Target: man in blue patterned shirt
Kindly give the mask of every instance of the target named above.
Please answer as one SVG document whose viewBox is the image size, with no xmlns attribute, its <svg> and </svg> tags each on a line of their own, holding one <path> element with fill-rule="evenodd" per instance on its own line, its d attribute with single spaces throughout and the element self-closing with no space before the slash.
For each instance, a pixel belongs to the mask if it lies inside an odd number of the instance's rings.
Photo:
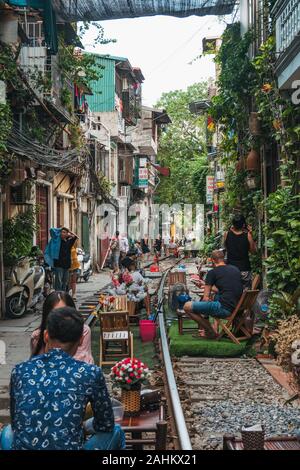
<svg viewBox="0 0 300 470">
<path fill-rule="evenodd" d="M 83 330 L 83 321 L 79 313 L 69 307 L 53 310 L 49 315 L 45 333 L 46 353 L 16 366 L 12 372 L 11 379 L 11 419 L 13 435 L 12 449 L 19 450 L 41 450 L 120 449 L 125 447 L 124 433 L 119 426 L 115 426 L 112 405 L 101 369 L 93 365 L 78 361 L 72 358 L 81 342 Z M 91 403 L 94 415 L 93 421 L 86 425 L 84 418 L 87 403 Z M 89 428 L 94 435 L 84 444 L 84 427 Z"/>
</svg>

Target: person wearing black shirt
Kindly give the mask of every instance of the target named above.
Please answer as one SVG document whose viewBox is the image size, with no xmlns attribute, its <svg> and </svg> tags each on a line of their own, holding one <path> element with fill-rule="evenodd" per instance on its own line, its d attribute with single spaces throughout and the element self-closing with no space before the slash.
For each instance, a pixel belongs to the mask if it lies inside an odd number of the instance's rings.
<svg viewBox="0 0 300 470">
<path fill-rule="evenodd" d="M 61 235 L 59 257 L 58 259 L 54 260 L 54 270 L 55 280 L 54 287 L 56 291 L 66 291 L 68 285 L 69 279 L 69 270 L 71 266 L 71 249 L 75 242 L 78 238 L 74 233 L 70 232 L 67 228 L 63 227 L 61 230 Z"/>
<path fill-rule="evenodd" d="M 158 237 L 155 241 L 154 245 L 154 249 L 157 254 L 160 258 L 161 254 L 162 246 L 162 240 L 160 235 L 158 235 Z"/>
<path fill-rule="evenodd" d="M 251 268 L 249 257 L 249 253 L 255 254 L 256 250 L 256 246 L 252 234 L 252 227 L 246 224 L 246 221 L 243 215 L 235 215 L 232 221 L 232 226 L 229 231 L 224 234 L 224 243 L 227 253 L 227 261 L 229 265 L 235 266 L 241 271 L 243 286 L 245 288 L 251 288 L 252 279 Z"/>
<path fill-rule="evenodd" d="M 205 282 L 203 301 L 195 302 L 187 302 L 184 306 L 184 310 L 188 316 L 198 323 L 199 329 L 204 328 L 207 337 L 213 338 L 217 335 L 210 323 L 205 317 L 225 318 L 229 317 L 235 308 L 242 294 L 243 290 L 241 273 L 237 267 L 225 264 L 223 251 L 216 250 L 212 254 L 212 260 L 215 268 L 208 272 Z M 210 297 L 212 292 L 217 292 L 215 299 L 211 302 Z"/>
</svg>

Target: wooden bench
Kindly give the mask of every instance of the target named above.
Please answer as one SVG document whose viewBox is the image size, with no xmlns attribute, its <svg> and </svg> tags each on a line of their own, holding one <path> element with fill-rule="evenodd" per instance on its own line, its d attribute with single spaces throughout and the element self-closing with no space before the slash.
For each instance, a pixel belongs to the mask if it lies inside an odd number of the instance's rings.
<svg viewBox="0 0 300 470">
<path fill-rule="evenodd" d="M 276 436 L 274 437 L 266 438 L 264 444 L 264 450 L 300 450 L 300 440 L 296 437 L 284 436 Z M 242 439 L 237 438 L 231 435 L 225 435 L 223 438 L 223 450 L 244 450 Z"/>
</svg>

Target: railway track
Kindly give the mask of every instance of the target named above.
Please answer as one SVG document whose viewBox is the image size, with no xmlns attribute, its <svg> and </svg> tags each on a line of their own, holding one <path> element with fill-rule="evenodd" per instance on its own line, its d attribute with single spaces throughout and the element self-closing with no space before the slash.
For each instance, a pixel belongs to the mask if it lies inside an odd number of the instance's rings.
<svg viewBox="0 0 300 470">
<path fill-rule="evenodd" d="M 166 398 L 170 443 L 169 447 L 178 450 L 189 450 L 222 449 L 223 443 L 223 436 L 228 433 L 238 435 L 241 427 L 260 422 L 265 425 L 267 435 L 292 434 L 300 427 L 300 409 L 298 403 L 285 404 L 289 396 L 264 368 L 254 358 L 229 358 L 195 357 L 191 356 L 179 358 L 175 358 L 170 355 L 166 321 L 165 299 L 166 291 L 165 287 L 169 272 L 182 260 L 167 258 L 160 262 L 161 272 L 161 279 L 153 279 L 151 288 L 157 307 L 157 313 L 160 335 L 160 353 L 163 377 L 162 384 Z M 96 318 L 92 313 L 98 303 L 99 291 L 81 305 L 80 310 L 86 319 L 86 323 L 92 326 Z M 184 260 L 185 265 L 193 264 L 195 260 Z"/>
<path fill-rule="evenodd" d="M 178 450 L 208 450 L 223 449 L 223 436 L 228 433 L 238 435 L 242 427 L 260 423 L 264 425 L 267 437 L 282 434 L 294 434 L 300 427 L 300 409 L 299 402 L 287 403 L 289 395 L 254 358 L 206 358 L 189 356 L 175 359 L 170 356 L 164 310 L 164 287 L 170 267 L 165 273 L 161 281 L 159 289 L 159 298 L 161 306 L 159 313 L 159 322 L 161 342 L 161 354 L 164 373 L 165 392 L 167 399 L 172 440 L 172 447 Z M 185 264 L 193 263 L 193 260 L 185 260 Z"/>
</svg>

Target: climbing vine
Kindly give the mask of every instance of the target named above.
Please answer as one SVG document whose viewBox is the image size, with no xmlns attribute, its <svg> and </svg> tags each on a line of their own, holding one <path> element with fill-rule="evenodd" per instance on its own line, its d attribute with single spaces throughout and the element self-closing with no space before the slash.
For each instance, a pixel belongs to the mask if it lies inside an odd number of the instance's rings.
<svg viewBox="0 0 300 470">
<path fill-rule="evenodd" d="M 300 112 L 299 107 L 294 106 L 290 97 L 284 97 L 278 87 L 275 70 L 276 58 L 275 40 L 270 27 L 268 39 L 261 46 L 255 58 L 250 60 L 247 52 L 251 43 L 255 38 L 251 31 L 241 38 L 239 22 L 224 31 L 222 47 L 215 58 L 221 69 L 218 83 L 219 93 L 212 101 L 210 115 L 218 125 L 218 129 L 221 140 L 218 150 L 220 160 L 226 170 L 226 189 L 222 199 L 222 215 L 225 225 L 229 224 L 231 215 L 236 211 L 242 212 L 254 228 L 254 236 L 258 236 L 258 221 L 263 219 L 263 211 L 266 210 L 267 216 L 265 231 L 267 240 L 268 257 L 265 262 L 268 283 L 275 291 L 282 290 L 293 292 L 299 283 L 300 273 L 299 249 L 300 243 L 299 231 L 300 219 L 298 188 L 299 173 L 297 163 L 299 157 L 300 123 Z M 268 196 L 265 207 L 263 205 L 261 189 L 247 189 L 245 182 L 247 173 L 241 164 L 249 150 L 254 148 L 259 151 L 260 147 L 271 142 L 277 144 L 280 161 L 280 185 L 276 191 Z M 250 132 L 249 117 L 250 110 L 256 112 L 262 130 L 254 135 Z M 254 265 L 261 266 L 261 253 L 259 253 Z M 256 175 L 256 188 L 261 188 L 260 177 Z"/>
<path fill-rule="evenodd" d="M 277 142 L 280 156 L 280 168 L 281 180 L 284 185 L 290 185 L 295 183 L 295 179 L 296 159 L 299 155 L 300 123 L 299 125 L 300 113 L 298 108 L 294 106 L 290 97 L 284 98 L 278 87 L 275 71 L 276 57 L 276 42 L 274 36 L 271 36 L 260 48 L 259 54 L 253 59 L 253 64 L 257 75 L 258 85 L 254 91 L 255 101 L 262 126 L 263 134 L 265 138 L 269 137 Z"/>
</svg>

